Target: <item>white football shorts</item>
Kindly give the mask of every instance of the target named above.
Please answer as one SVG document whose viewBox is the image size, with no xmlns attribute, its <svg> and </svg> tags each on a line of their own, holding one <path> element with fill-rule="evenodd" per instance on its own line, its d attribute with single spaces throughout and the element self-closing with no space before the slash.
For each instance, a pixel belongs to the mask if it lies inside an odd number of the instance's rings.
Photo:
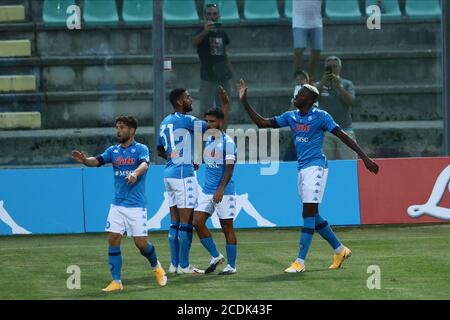
<svg viewBox="0 0 450 320">
<path fill-rule="evenodd" d="M 217 203 L 214 203 L 213 198 L 213 194 L 207 194 L 200 192 L 197 205 L 195 208 L 195 211 L 205 212 L 211 215 L 216 211 L 219 219 L 233 219 L 236 215 L 236 195 L 224 195 L 221 202 Z"/>
<path fill-rule="evenodd" d="M 179 208 L 194 208 L 196 204 L 198 196 L 198 183 L 195 176 L 181 179 L 171 178 L 164 178 L 165 187 L 169 197 L 169 208 L 176 205 L 178 209 Z"/>
<path fill-rule="evenodd" d="M 118 206 L 111 204 L 110 210 L 108 216 L 105 231 L 115 233 L 123 235 L 126 231 L 128 237 L 135 237 L 146 236 L 148 235 L 147 218 L 147 208 L 129 208 L 121 206 Z"/>
<path fill-rule="evenodd" d="M 312 166 L 300 170 L 298 174 L 298 191 L 301 199 L 303 203 L 321 203 L 324 193 L 326 185 L 328 173 L 328 169 L 318 166 Z"/>
</svg>

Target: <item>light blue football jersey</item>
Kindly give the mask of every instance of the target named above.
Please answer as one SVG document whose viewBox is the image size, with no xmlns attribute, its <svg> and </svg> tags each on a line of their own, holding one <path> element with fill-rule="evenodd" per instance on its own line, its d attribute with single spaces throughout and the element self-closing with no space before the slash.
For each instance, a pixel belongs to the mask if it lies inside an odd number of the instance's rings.
<svg viewBox="0 0 450 320">
<path fill-rule="evenodd" d="M 184 114 L 179 112 L 175 112 L 165 117 L 160 126 L 157 148 L 164 148 L 167 156 L 167 161 L 164 173 L 164 178 L 172 178 L 181 179 L 194 176 L 193 162 L 194 150 L 194 131 L 198 130 L 198 133 L 204 133 L 207 128 L 206 122 L 199 119 L 193 116 Z"/>
<path fill-rule="evenodd" d="M 235 162 L 237 158 L 236 146 L 233 140 L 226 134 L 222 132 L 222 136 L 217 138 L 213 136 L 209 136 L 205 144 L 205 153 L 204 160 L 206 165 L 205 176 L 205 183 L 202 191 L 206 194 L 214 194 L 221 183 L 226 167 L 226 161 L 230 160 Z M 234 195 L 235 191 L 234 180 L 231 178 L 224 190 L 224 195 Z"/>
<path fill-rule="evenodd" d="M 97 159 L 101 165 L 112 163 L 114 172 L 114 178 L 115 194 L 111 204 L 117 205 L 117 206 L 145 208 L 146 204 L 145 185 L 146 173 L 138 177 L 137 182 L 129 186 L 126 177 L 136 169 L 143 162 L 149 163 L 150 151 L 146 145 L 134 141 L 131 145 L 125 148 L 120 145 L 115 145 L 110 147 L 97 157 Z"/>
<path fill-rule="evenodd" d="M 331 132 L 335 132 L 340 129 L 329 113 L 313 106 L 306 115 L 301 115 L 299 110 L 292 111 L 288 111 L 271 119 L 276 127 L 290 127 L 296 151 L 298 166 L 298 170 L 313 166 L 327 167 L 327 161 L 323 151 L 323 146 L 324 134 L 326 131 Z"/>
</svg>

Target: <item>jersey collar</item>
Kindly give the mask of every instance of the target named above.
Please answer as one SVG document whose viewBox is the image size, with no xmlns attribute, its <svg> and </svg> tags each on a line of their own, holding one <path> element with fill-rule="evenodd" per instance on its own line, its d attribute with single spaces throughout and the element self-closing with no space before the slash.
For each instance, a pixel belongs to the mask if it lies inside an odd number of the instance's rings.
<svg viewBox="0 0 450 320">
<path fill-rule="evenodd" d="M 123 149 L 127 149 L 131 147 L 136 145 L 136 141 L 134 139 L 131 144 L 129 146 L 125 147 L 123 147 L 120 143 L 119 146 L 122 150 Z"/>
</svg>

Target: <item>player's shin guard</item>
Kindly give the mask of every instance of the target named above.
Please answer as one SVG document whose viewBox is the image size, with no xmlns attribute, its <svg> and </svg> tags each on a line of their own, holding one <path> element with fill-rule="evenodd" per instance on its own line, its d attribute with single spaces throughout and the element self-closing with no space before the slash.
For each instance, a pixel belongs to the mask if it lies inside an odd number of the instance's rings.
<svg viewBox="0 0 450 320">
<path fill-rule="evenodd" d="M 148 260 L 150 264 L 153 268 L 157 267 L 158 263 L 155 247 L 150 243 L 148 243 L 147 248 L 146 250 L 142 251 L 141 252 L 142 255 Z"/>
<path fill-rule="evenodd" d="M 298 258 L 303 261 L 304 261 L 306 257 L 311 243 L 313 238 L 314 233 L 315 221 L 315 217 L 305 217 L 304 220 L 304 226 L 301 233 L 300 242 L 300 248 Z"/>
<path fill-rule="evenodd" d="M 203 245 L 205 249 L 209 252 L 212 257 L 218 257 L 219 255 L 219 253 L 217 249 L 214 241 L 212 237 L 211 236 L 206 238 L 200 239 L 201 244 Z"/>
<path fill-rule="evenodd" d="M 190 224 L 185 224 L 181 223 L 179 227 L 178 237 L 179 243 L 179 265 L 183 268 L 185 268 L 189 266 L 189 254 L 192 241 L 193 231 L 193 226 Z"/>
<path fill-rule="evenodd" d="M 340 241 L 337 238 L 335 234 L 329 225 L 327 221 L 323 219 L 320 215 L 316 215 L 315 228 L 315 229 L 332 247 L 335 251 L 342 246 Z"/>
<path fill-rule="evenodd" d="M 232 268 L 236 268 L 236 263 L 237 249 L 237 245 L 235 244 L 227 244 L 226 246 L 227 260 L 228 266 L 229 264 Z"/>
<path fill-rule="evenodd" d="M 120 247 L 116 247 L 110 246 L 108 251 L 109 257 L 109 265 L 113 280 L 119 281 L 121 278 L 122 259 Z"/>
<path fill-rule="evenodd" d="M 179 223 L 177 222 L 172 222 L 170 226 L 169 232 L 168 235 L 170 250 L 171 256 L 171 261 L 172 265 L 176 268 L 178 266 L 179 262 L 178 260 L 179 256 L 179 242 L 178 237 L 179 227 Z"/>
</svg>

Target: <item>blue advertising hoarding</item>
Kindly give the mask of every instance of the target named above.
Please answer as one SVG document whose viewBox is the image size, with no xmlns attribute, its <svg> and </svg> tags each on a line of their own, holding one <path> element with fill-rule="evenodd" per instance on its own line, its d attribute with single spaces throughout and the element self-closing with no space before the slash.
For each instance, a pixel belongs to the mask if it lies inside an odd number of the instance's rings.
<svg viewBox="0 0 450 320">
<path fill-rule="evenodd" d="M 107 166 L 99 168 L 34 169 L 20 170 L 0 170 L 0 205 L 0 234 L 13 234 L 21 228 L 32 233 L 60 233 L 103 232 L 113 194 L 113 169 Z M 237 215 L 235 219 L 235 228 L 280 227 L 302 226 L 303 222 L 301 217 L 302 205 L 297 189 L 297 171 L 295 162 L 284 162 L 279 164 L 278 172 L 273 175 L 261 175 L 261 168 L 266 166 L 258 164 L 236 164 L 234 176 L 236 191 Z M 333 225 L 360 225 L 360 217 L 357 170 L 356 161 L 329 161 L 329 173 L 323 201 L 320 207 L 320 214 Z M 164 191 L 163 174 L 164 166 L 151 166 L 147 175 L 146 183 L 148 218 L 149 230 L 168 230 L 170 223 L 168 200 Z M 214 214 L 207 224 L 212 228 L 221 228 L 217 218 Z M 200 187 L 204 180 L 204 166 L 201 166 L 197 174 Z"/>
<path fill-rule="evenodd" d="M 59 169 L 38 169 L 0 170 L 0 235 L 6 235 L 15 234 L 80 233 L 84 232 L 82 177 L 80 168 L 64 168 Z"/>
</svg>

